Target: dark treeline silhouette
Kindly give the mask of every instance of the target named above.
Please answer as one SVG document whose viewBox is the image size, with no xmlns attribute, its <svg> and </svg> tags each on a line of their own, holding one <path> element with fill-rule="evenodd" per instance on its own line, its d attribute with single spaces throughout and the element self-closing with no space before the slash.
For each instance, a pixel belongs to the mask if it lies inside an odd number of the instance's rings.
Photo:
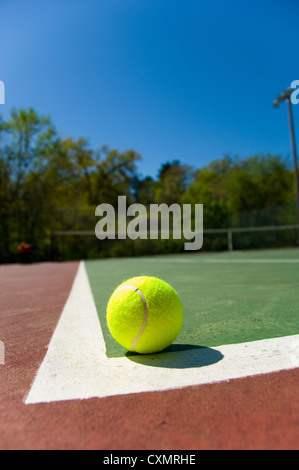
<svg viewBox="0 0 299 470">
<path fill-rule="evenodd" d="M 69 259 L 163 253 L 182 251 L 183 244 L 176 240 L 120 240 L 113 243 L 108 240 L 98 241 L 95 236 L 57 236 L 56 231 L 94 231 L 96 222 L 95 209 L 99 203 L 109 203 L 116 207 L 119 194 L 127 196 L 128 204 L 138 202 L 148 206 L 152 203 L 204 204 L 204 228 L 222 228 L 248 225 L 252 226 L 295 223 L 293 170 L 288 166 L 286 159 L 278 155 L 257 155 L 244 159 L 227 155 L 202 168 L 194 168 L 177 160 L 163 162 L 157 170 L 156 178 L 139 176 L 138 167 L 141 155 L 134 150 L 120 151 L 103 146 L 98 149 L 91 149 L 86 138 L 61 138 L 50 118 L 42 116 L 31 109 L 12 109 L 8 120 L 0 119 L 0 262 L 13 262 L 28 259 L 34 260 Z M 222 239 L 207 240 L 204 249 L 225 249 L 225 244 Z M 289 244 L 280 240 L 278 244 Z"/>
</svg>

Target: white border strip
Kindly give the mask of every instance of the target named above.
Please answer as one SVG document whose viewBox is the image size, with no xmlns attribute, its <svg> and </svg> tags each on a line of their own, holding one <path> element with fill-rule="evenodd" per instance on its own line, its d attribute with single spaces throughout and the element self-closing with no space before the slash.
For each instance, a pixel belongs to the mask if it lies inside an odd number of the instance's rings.
<svg viewBox="0 0 299 470">
<path fill-rule="evenodd" d="M 175 352 L 161 353 L 152 355 L 115 358 L 107 358 L 105 351 L 105 344 L 102 332 L 84 264 L 81 262 L 69 296 L 46 354 L 24 403 L 29 404 L 96 397 L 102 397 L 143 392 L 166 390 L 188 386 L 209 383 L 299 367 L 299 335 L 232 345 L 226 345 L 215 348 L 193 348 Z"/>
<path fill-rule="evenodd" d="M 4 342 L 0 340 L 0 365 L 5 365 L 5 347 Z"/>
</svg>

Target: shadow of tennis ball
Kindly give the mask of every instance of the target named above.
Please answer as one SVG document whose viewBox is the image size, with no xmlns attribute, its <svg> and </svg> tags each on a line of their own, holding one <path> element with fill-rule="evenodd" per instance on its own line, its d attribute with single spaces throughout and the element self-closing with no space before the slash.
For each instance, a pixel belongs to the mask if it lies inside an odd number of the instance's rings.
<svg viewBox="0 0 299 470">
<path fill-rule="evenodd" d="M 154 367 L 160 367 L 181 369 L 190 368 L 198 368 L 208 366 L 216 363 L 222 360 L 224 356 L 216 349 L 200 346 L 185 344 L 173 344 L 161 352 L 153 354 L 145 354 L 143 355 L 130 352 L 126 352 L 126 357 L 130 360 L 136 363 Z"/>
</svg>

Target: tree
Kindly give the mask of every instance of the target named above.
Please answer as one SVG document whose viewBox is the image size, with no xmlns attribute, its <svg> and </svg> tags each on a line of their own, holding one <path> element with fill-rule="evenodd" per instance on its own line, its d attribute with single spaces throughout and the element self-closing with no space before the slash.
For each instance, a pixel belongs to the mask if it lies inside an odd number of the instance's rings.
<svg viewBox="0 0 299 470">
<path fill-rule="evenodd" d="M 140 160 L 142 156 L 133 150 L 128 150 L 120 153 L 117 149 L 109 150 L 104 147 L 104 154 L 97 164 L 96 170 L 91 174 L 91 184 L 93 188 L 93 192 L 92 203 L 97 205 L 103 202 L 106 202 L 113 205 L 117 204 L 119 195 L 125 195 L 130 201 L 132 198 L 132 192 L 137 175 L 137 169 L 136 162 Z"/>
<path fill-rule="evenodd" d="M 137 175 L 133 182 L 133 188 L 134 200 L 138 203 L 148 206 L 155 201 L 155 192 L 157 184 L 152 177 L 148 176 L 140 179 Z"/>
<path fill-rule="evenodd" d="M 5 185 L 5 194 L 1 193 L 1 207 L 9 207 L 9 211 L 2 212 L 2 219 L 1 223 L 5 229 L 9 228 L 11 243 L 13 236 L 14 243 L 18 243 L 24 238 L 32 236 L 32 225 L 38 226 L 37 208 L 46 196 L 44 189 L 40 193 L 42 198 L 38 199 L 37 184 L 41 184 L 42 169 L 46 164 L 46 156 L 55 139 L 55 130 L 49 118 L 38 115 L 33 108 L 17 110 L 13 109 L 7 122 L 1 122 L 1 130 L 4 135 L 1 139 L 1 186 Z M 33 204 L 28 202 L 28 194 L 32 194 Z M 36 178 L 31 178 L 34 173 Z"/>
<path fill-rule="evenodd" d="M 164 203 L 170 205 L 174 203 L 180 203 L 183 195 L 185 192 L 191 180 L 192 180 L 193 174 L 191 167 L 186 165 L 182 165 L 177 159 L 172 162 L 168 162 L 162 165 L 159 170 L 158 175 L 158 179 L 155 191 L 155 202 L 159 204 Z"/>
<path fill-rule="evenodd" d="M 206 228 L 218 228 L 230 226 L 230 218 L 255 211 L 255 220 L 248 219 L 248 224 L 258 225 L 259 221 L 256 217 L 259 210 L 289 201 L 292 197 L 292 173 L 288 168 L 286 162 L 278 155 L 257 155 L 243 160 L 237 158 L 233 159 L 227 156 L 222 159 L 213 161 L 207 166 L 195 172 L 195 178 L 188 188 L 183 198 L 183 202 L 204 204 L 204 223 Z"/>
<path fill-rule="evenodd" d="M 242 160 L 236 161 L 229 176 L 227 183 L 228 195 L 228 204 L 230 209 L 234 214 L 239 213 L 247 212 L 283 203 L 292 199 L 292 173 L 288 168 L 286 163 L 279 155 L 258 155 Z"/>
</svg>

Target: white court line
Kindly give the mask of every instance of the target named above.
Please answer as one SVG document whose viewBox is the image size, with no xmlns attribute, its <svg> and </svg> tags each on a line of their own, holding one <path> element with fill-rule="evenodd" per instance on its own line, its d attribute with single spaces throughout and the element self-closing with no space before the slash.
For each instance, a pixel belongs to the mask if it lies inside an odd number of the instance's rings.
<svg viewBox="0 0 299 470">
<path fill-rule="evenodd" d="M 46 354 L 28 394 L 24 399 L 24 404 L 29 404 L 96 397 L 103 397 L 126 394 L 173 389 L 193 385 L 209 383 L 299 367 L 299 335 L 232 345 L 226 345 L 213 348 L 197 348 L 145 356 L 136 356 L 116 358 L 107 358 L 105 351 L 105 343 L 84 264 L 81 262 L 68 299 L 50 343 Z"/>
<path fill-rule="evenodd" d="M 264 263 L 262 264 L 269 263 L 299 263 L 299 259 L 205 259 L 207 260 L 202 260 L 203 262 L 214 263 Z"/>
<path fill-rule="evenodd" d="M 289 263 L 299 263 L 299 259 L 245 259 L 247 258 L 241 259 L 235 259 L 231 258 L 223 259 L 218 259 L 216 258 L 212 259 L 210 258 L 206 259 L 202 257 L 198 257 L 197 259 L 189 259 L 185 258 L 179 259 L 180 258 L 174 259 L 167 259 L 163 260 L 163 263 L 196 263 L 194 262 L 203 263 L 260 263 L 264 264 L 269 263 L 276 263 L 280 264 Z M 150 261 L 156 262 L 156 260 L 146 259 L 147 262 Z"/>
</svg>

